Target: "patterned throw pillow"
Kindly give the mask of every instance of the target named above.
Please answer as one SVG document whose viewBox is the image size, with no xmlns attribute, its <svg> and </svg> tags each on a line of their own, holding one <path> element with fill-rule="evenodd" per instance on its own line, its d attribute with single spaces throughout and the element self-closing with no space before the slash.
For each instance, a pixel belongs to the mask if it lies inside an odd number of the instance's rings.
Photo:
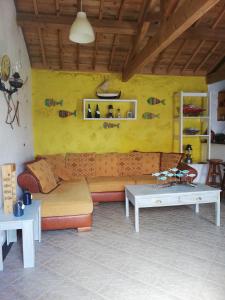
<svg viewBox="0 0 225 300">
<path fill-rule="evenodd" d="M 27 169 L 35 176 L 38 181 L 40 189 L 42 193 L 48 193 L 50 192 L 58 186 L 55 178 L 50 166 L 49 165 L 44 159 L 41 159 L 35 162 L 31 163 L 30 163 L 26 165 Z"/>
<path fill-rule="evenodd" d="M 118 162 L 119 176 L 127 176 L 138 175 L 142 175 L 142 157 L 141 153 L 137 152 L 132 152 L 130 153 L 124 153 L 118 154 Z"/>
<path fill-rule="evenodd" d="M 66 168 L 70 170 L 72 174 L 73 177 L 82 176 L 88 177 L 92 177 L 95 176 L 95 160 L 96 154 L 94 153 L 67 153 L 66 156 Z"/>
<path fill-rule="evenodd" d="M 117 176 L 119 175 L 118 170 L 118 157 L 117 153 L 107 153 L 103 154 L 96 154 L 96 176 Z"/>
<path fill-rule="evenodd" d="M 163 170 L 167 170 L 174 167 L 177 167 L 181 160 L 183 156 L 183 153 L 161 153 L 161 164 L 160 169 Z"/>
<path fill-rule="evenodd" d="M 59 182 L 61 177 L 62 172 L 64 172 L 65 168 L 65 155 L 63 154 L 53 154 L 51 155 L 43 155 L 45 156 L 39 155 L 38 154 L 37 159 L 45 159 L 50 166 L 53 172 L 57 182 Z"/>
</svg>

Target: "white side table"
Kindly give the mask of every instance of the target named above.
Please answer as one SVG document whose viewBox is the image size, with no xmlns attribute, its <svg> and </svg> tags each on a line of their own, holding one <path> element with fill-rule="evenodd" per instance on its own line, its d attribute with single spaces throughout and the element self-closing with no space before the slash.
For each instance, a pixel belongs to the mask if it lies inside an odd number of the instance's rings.
<svg viewBox="0 0 225 300">
<path fill-rule="evenodd" d="M 20 217 L 16 217 L 12 214 L 7 215 L 0 209 L 0 230 L 7 230 L 7 245 L 11 242 L 17 242 L 17 229 L 22 229 L 23 251 L 23 256 L 24 268 L 29 268 L 34 267 L 35 261 L 34 240 L 41 242 L 41 209 L 40 201 L 33 200 L 31 205 L 26 206 L 24 211 L 24 215 Z M 0 271 L 3 270 L 2 247 L 0 247 Z"/>
</svg>

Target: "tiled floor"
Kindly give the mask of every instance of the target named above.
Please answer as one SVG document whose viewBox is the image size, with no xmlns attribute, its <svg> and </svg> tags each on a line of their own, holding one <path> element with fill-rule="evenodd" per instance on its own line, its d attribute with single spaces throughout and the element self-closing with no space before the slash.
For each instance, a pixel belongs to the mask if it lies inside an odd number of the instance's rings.
<svg viewBox="0 0 225 300">
<path fill-rule="evenodd" d="M 206 205 L 201 207 L 199 216 L 195 215 L 190 207 L 172 207 L 141 210 L 140 233 L 134 233 L 134 222 L 132 210 L 130 220 L 124 217 L 124 203 L 105 203 L 95 207 L 93 231 L 78 233 L 74 230 L 44 232 L 42 243 L 36 243 L 36 267 L 32 269 L 23 269 L 21 254 L 21 243 L 14 244 L 4 263 L 4 271 L 0 275 L 0 300 L 24 299 L 41 300 L 102 300 L 143 300 L 225 300 L 225 205 L 222 203 L 221 228 L 214 226 L 214 205 Z"/>
</svg>

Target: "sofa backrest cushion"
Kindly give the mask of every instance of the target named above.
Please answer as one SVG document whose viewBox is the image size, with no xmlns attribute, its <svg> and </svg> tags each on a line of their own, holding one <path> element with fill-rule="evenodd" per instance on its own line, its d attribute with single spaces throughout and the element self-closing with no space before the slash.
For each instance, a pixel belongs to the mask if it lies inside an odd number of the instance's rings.
<svg viewBox="0 0 225 300">
<path fill-rule="evenodd" d="M 118 167 L 118 154 L 116 153 L 107 153 L 103 154 L 96 154 L 96 162 L 95 166 L 96 170 L 96 176 L 119 176 Z"/>
<path fill-rule="evenodd" d="M 66 168 L 70 170 L 72 175 L 72 177 L 83 176 L 87 177 L 91 177 L 95 176 L 96 172 L 95 171 L 96 160 L 95 162 L 96 154 L 94 153 L 67 153 L 66 156 L 65 160 L 66 164 Z"/>
<path fill-rule="evenodd" d="M 180 163 L 183 156 L 183 153 L 161 153 L 161 159 L 160 170 L 167 170 L 174 167 L 177 167 L 179 163 Z"/>
<path fill-rule="evenodd" d="M 130 153 L 124 153 L 118 154 L 118 168 L 119 176 L 127 176 L 138 175 L 142 175 L 142 157 L 141 153 L 137 152 L 132 152 Z"/>
<path fill-rule="evenodd" d="M 50 165 L 48 164 L 46 160 L 42 159 L 39 160 L 31 163 L 28 163 L 26 166 L 27 168 L 37 180 L 40 188 L 40 191 L 43 193 L 48 193 L 55 189 L 58 185 L 52 170 L 51 169 Z"/>
<path fill-rule="evenodd" d="M 141 153 L 142 159 L 142 175 L 149 174 L 156 172 L 160 170 L 160 163 L 161 153 L 159 152 L 148 152 L 144 153 Z"/>
</svg>

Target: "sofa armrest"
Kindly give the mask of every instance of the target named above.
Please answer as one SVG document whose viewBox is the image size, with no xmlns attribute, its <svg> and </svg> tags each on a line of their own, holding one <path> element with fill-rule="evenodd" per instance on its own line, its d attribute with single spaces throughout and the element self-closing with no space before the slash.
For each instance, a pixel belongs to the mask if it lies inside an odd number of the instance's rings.
<svg viewBox="0 0 225 300">
<path fill-rule="evenodd" d="M 38 193 L 40 192 L 39 185 L 37 180 L 30 172 L 26 171 L 25 171 L 18 175 L 17 180 L 17 181 L 19 185 L 23 190 L 27 190 L 32 193 Z"/>
<path fill-rule="evenodd" d="M 180 162 L 177 167 L 180 170 L 189 170 L 189 174 L 193 174 L 196 176 L 192 177 L 188 177 L 184 180 L 186 181 L 190 181 L 191 182 L 196 178 L 198 174 L 197 170 L 193 168 L 189 165 L 185 163 L 181 162 Z"/>
</svg>

